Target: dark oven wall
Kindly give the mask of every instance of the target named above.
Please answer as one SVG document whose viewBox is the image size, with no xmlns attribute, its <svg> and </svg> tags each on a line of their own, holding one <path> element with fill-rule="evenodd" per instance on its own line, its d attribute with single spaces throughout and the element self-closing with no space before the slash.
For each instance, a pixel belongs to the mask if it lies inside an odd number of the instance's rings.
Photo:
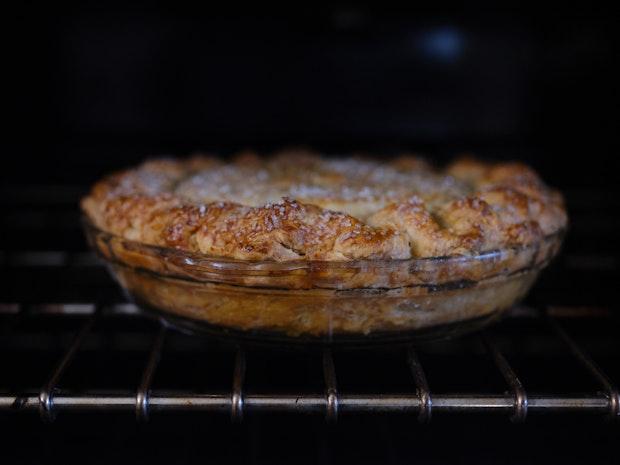
<svg viewBox="0 0 620 465">
<path fill-rule="evenodd" d="M 356 7 L 319 7 L 309 11 L 292 7 L 275 11 L 213 11 L 196 15 L 180 9 L 151 10 L 121 2 L 99 8 L 88 3 L 70 7 L 32 6 L 19 11 L 7 30 L 10 125 L 6 141 L 9 155 L 3 175 L 9 182 L 88 183 L 108 170 L 134 163 L 149 155 L 211 150 L 227 153 L 248 147 L 267 150 L 289 145 L 306 145 L 336 153 L 360 150 L 388 153 L 414 149 L 441 160 L 464 149 L 499 158 L 517 157 L 532 163 L 551 183 L 562 187 L 613 184 L 615 175 L 603 167 L 609 162 L 614 102 L 611 40 L 613 17 L 604 12 L 560 11 L 533 14 L 525 10 L 482 11 L 471 8 L 450 14 L 431 10 L 392 10 L 376 6 Z"/>
</svg>

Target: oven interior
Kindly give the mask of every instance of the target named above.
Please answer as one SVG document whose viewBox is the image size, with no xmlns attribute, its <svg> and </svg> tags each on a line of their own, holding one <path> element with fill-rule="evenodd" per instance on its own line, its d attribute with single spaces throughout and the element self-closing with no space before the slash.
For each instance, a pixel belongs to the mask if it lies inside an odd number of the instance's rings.
<svg viewBox="0 0 620 465">
<path fill-rule="evenodd" d="M 237 15 L 227 12 L 198 18 L 174 11 L 136 15 L 130 8 L 118 6 L 105 11 L 84 7 L 30 15 L 34 31 L 13 53 L 22 73 L 15 80 L 15 130 L 9 133 L 1 186 L 0 319 L 0 429 L 6 463 L 38 463 L 50 457 L 101 463 L 119 459 L 169 463 L 224 461 L 243 463 L 401 463 L 405 462 L 526 463 L 533 461 L 612 463 L 617 453 L 620 412 L 620 339 L 616 289 L 619 263 L 617 207 L 620 200 L 610 160 L 611 123 L 605 115 L 610 106 L 610 19 L 601 13 L 532 17 L 521 11 L 452 14 L 341 7 L 306 14 L 290 11 Z M 205 149 L 226 154 L 249 146 L 265 151 L 292 144 L 308 145 L 333 154 L 361 151 L 390 155 L 414 147 L 440 162 L 466 149 L 492 158 L 523 158 L 565 193 L 571 222 L 563 251 L 523 303 L 486 331 L 461 338 L 418 345 L 294 349 L 201 338 L 165 326 L 131 305 L 84 242 L 77 203 L 92 182 L 106 172 L 135 163 L 148 155 Z M 42 73 L 46 85 L 36 85 Z"/>
</svg>

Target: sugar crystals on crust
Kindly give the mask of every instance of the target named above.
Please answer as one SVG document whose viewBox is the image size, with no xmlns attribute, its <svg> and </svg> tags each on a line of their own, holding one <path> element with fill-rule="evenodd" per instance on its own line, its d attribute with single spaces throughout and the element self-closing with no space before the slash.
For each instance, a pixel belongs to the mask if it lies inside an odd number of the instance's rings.
<svg viewBox="0 0 620 465">
<path fill-rule="evenodd" d="M 564 228 L 567 218 L 561 195 L 546 186 L 532 169 L 520 163 L 486 163 L 470 158 L 459 159 L 442 170 L 436 169 L 418 157 L 405 155 L 386 163 L 360 158 L 329 159 L 309 152 L 281 152 L 270 158 L 262 159 L 251 153 L 244 153 L 228 164 L 213 157 L 201 156 L 183 160 L 168 159 L 148 161 L 136 168 L 113 174 L 98 182 L 82 201 L 82 210 L 97 227 L 130 240 L 232 259 L 289 261 L 294 260 L 343 261 L 357 259 L 397 259 L 475 254 L 504 247 L 531 244 Z"/>
</svg>

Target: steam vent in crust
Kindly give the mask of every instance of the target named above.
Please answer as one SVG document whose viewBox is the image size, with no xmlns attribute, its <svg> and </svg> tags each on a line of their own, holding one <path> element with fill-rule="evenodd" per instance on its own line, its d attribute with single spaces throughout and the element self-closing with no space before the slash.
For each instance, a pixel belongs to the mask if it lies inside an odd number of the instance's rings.
<svg viewBox="0 0 620 465">
<path fill-rule="evenodd" d="M 471 158 L 461 158 L 442 168 L 436 168 L 416 156 L 402 156 L 385 162 L 362 158 L 325 158 L 306 151 L 287 151 L 262 159 L 251 153 L 243 153 L 226 162 L 214 157 L 200 156 L 187 159 L 159 159 L 147 161 L 138 167 L 113 174 L 96 183 L 80 205 L 88 218 L 97 228 L 132 241 L 200 253 L 208 256 L 244 260 L 297 261 L 301 260 L 344 261 L 363 259 L 405 259 L 419 257 L 469 256 L 506 247 L 530 245 L 565 228 L 567 218 L 561 194 L 545 185 L 535 171 L 520 162 L 488 163 Z"/>
</svg>

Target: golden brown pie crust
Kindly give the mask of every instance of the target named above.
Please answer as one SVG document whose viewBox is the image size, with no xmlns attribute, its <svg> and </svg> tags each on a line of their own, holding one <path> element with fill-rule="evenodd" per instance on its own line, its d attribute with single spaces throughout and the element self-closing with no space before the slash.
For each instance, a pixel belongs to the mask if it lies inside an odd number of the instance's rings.
<svg viewBox="0 0 620 465">
<path fill-rule="evenodd" d="M 330 159 L 305 151 L 285 151 L 266 159 L 244 152 L 227 164 L 214 157 L 199 156 L 188 159 L 165 159 L 148 161 L 137 167 L 108 176 L 96 184 L 80 204 L 90 221 L 100 229 L 133 241 L 231 259 L 289 261 L 298 260 L 343 261 L 358 259 L 398 259 L 476 254 L 505 247 L 529 245 L 564 228 L 567 221 L 562 195 L 546 186 L 532 169 L 520 163 L 487 163 L 470 158 L 460 158 L 443 169 L 436 169 L 420 158 L 408 155 L 386 162 L 358 158 Z"/>
</svg>

